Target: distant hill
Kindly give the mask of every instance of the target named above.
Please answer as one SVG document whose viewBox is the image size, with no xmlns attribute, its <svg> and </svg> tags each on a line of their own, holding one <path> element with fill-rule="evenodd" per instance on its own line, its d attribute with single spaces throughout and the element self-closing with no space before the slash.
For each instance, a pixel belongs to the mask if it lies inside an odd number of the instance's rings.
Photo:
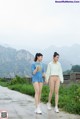
<svg viewBox="0 0 80 119">
<path fill-rule="evenodd" d="M 0 46 L 0 77 L 14 77 L 16 75 L 23 76 L 27 76 L 25 75 L 31 76 L 31 64 L 33 60 L 33 56 L 29 51 L 23 50 L 17 50 L 12 48 L 8 48 L 6 47 Z"/>
<path fill-rule="evenodd" d="M 25 50 L 21 49 L 23 50 L 18 50 L 8 47 L 4 46 L 0 46 L 0 77 L 14 77 L 15 75 L 24 76 L 31 76 L 31 64 L 33 61 L 34 57 L 29 51 Z M 50 47 L 45 49 L 45 50 L 39 52 L 42 52 L 44 56 L 44 60 L 43 61 L 45 65 L 46 68 L 46 64 L 48 64 L 52 59 L 53 54 L 56 50 L 60 55 L 60 61 L 62 65 L 63 69 L 63 71 L 65 71 L 69 69 L 71 69 L 72 65 L 80 65 L 80 45 L 76 44 L 74 45 L 69 47 L 67 46 L 63 47 L 59 47 L 51 46 Z"/>
</svg>

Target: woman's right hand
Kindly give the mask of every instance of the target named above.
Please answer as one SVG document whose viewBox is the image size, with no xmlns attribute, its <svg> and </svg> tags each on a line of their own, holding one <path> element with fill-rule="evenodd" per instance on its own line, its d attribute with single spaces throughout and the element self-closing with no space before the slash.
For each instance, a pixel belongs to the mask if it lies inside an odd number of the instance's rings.
<svg viewBox="0 0 80 119">
<path fill-rule="evenodd" d="M 40 69 L 40 66 L 37 66 L 36 69 L 37 73 Z"/>
<path fill-rule="evenodd" d="M 37 66 L 33 73 L 34 74 L 35 74 L 41 69 L 39 68 L 41 67 Z"/>
</svg>

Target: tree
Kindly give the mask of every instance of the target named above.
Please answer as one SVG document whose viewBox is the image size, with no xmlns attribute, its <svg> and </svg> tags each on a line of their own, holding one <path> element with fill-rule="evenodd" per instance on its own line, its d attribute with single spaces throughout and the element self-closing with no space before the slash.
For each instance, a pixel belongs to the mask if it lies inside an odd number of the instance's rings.
<svg viewBox="0 0 80 119">
<path fill-rule="evenodd" d="M 71 70 L 74 72 L 80 72 L 80 65 L 76 65 L 72 66 Z"/>
</svg>

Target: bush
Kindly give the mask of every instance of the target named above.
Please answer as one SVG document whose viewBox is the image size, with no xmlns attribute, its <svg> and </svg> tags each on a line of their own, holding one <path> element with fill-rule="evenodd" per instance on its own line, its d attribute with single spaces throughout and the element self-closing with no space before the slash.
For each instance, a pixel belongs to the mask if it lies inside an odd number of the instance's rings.
<svg viewBox="0 0 80 119">
<path fill-rule="evenodd" d="M 73 84 L 75 85 L 71 85 L 68 87 L 69 86 L 63 87 L 61 87 L 60 90 L 60 94 L 59 103 L 59 107 L 63 108 L 64 110 L 69 112 L 72 113 L 76 114 L 80 114 L 80 85 L 78 84 Z"/>
<path fill-rule="evenodd" d="M 44 85 L 42 91 L 42 93 L 41 100 L 46 103 L 48 100 L 49 89 L 47 85 Z"/>
<path fill-rule="evenodd" d="M 7 87 L 11 89 L 11 90 L 15 90 L 20 92 L 26 94 L 33 96 L 34 96 L 34 90 L 32 85 L 30 84 L 22 84 L 24 85 L 20 84 L 14 84 L 16 85 L 11 85 Z"/>
<path fill-rule="evenodd" d="M 28 83 L 27 79 L 19 77 L 20 76 L 17 76 L 13 79 L 12 79 L 10 83 L 12 85 L 21 83 L 19 84 L 25 84 L 26 83 L 27 84 Z"/>
</svg>

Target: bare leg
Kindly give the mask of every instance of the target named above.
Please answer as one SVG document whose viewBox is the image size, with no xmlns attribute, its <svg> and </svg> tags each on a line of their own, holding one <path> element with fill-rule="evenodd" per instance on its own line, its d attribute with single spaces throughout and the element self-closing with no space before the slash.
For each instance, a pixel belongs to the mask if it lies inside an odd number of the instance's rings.
<svg viewBox="0 0 80 119">
<path fill-rule="evenodd" d="M 38 107 L 39 103 L 39 84 L 40 83 L 36 82 L 33 84 L 35 91 L 35 99 L 36 109 Z"/>
<path fill-rule="evenodd" d="M 39 83 L 39 98 L 38 102 L 40 103 L 42 90 L 43 84 L 44 83 Z"/>
<path fill-rule="evenodd" d="M 49 85 L 50 89 L 49 98 L 48 102 L 51 103 L 52 97 L 54 90 L 54 83 L 55 85 L 54 78 L 52 76 L 49 81 Z"/>
<path fill-rule="evenodd" d="M 55 106 L 57 107 L 58 106 L 59 94 L 60 81 L 59 78 L 56 77 L 55 86 Z"/>
</svg>

